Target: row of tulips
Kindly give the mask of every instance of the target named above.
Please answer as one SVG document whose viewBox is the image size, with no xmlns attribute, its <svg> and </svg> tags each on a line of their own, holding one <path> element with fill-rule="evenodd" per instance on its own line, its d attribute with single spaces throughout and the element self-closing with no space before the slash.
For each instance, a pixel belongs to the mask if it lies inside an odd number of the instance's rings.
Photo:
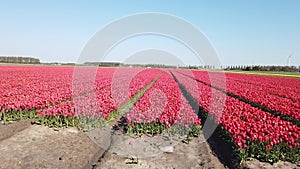
<svg viewBox="0 0 300 169">
<path fill-rule="evenodd" d="M 72 87 L 73 97 L 80 96 L 90 92 L 94 92 L 110 85 L 112 82 L 116 68 L 102 68 L 100 69 L 96 67 L 76 67 L 73 74 L 72 79 Z"/>
<path fill-rule="evenodd" d="M 107 120 L 111 116 L 112 112 L 116 112 L 120 107 L 128 102 L 133 96 L 147 85 L 157 77 L 160 71 L 155 69 L 128 69 L 120 68 L 120 76 L 118 70 L 114 70 L 114 77 L 110 78 L 111 83 L 98 89 L 96 85 L 96 90 L 79 95 L 75 96 L 71 100 L 64 103 L 49 107 L 38 111 L 38 114 L 43 118 L 39 121 L 43 124 L 46 124 L 52 126 L 54 122 L 54 124 L 61 124 L 62 120 L 59 122 L 55 122 L 54 118 L 59 119 L 65 118 L 63 121 L 68 123 L 68 125 L 74 124 L 73 118 L 78 119 L 77 121 L 80 121 L 81 125 L 93 125 L 98 127 L 103 120 Z M 91 126 L 83 126 L 83 128 L 89 127 Z M 66 123 L 62 124 L 67 125 Z M 84 88 L 87 89 L 88 87 Z"/>
<path fill-rule="evenodd" d="M 300 82 L 298 78 L 290 78 L 275 76 L 277 77 L 267 76 L 251 75 L 245 76 L 240 74 L 228 73 L 227 72 L 226 77 L 227 79 L 239 81 L 245 83 L 251 84 L 256 86 L 260 86 L 262 88 L 267 92 L 273 95 L 289 99 L 296 102 L 300 102 L 300 94 L 299 96 L 300 91 L 299 86 L 300 86 Z"/>
<path fill-rule="evenodd" d="M 125 71 L 118 71 L 121 72 L 119 76 L 115 76 L 116 68 L 102 68 L 100 69 L 96 67 L 65 67 L 23 66 L 0 66 L 1 79 L 0 88 L 1 93 L 0 100 L 0 110 L 2 114 L 9 113 L 13 114 L 16 112 L 42 109 L 59 104 L 62 102 L 76 98 L 86 98 L 87 93 L 93 93 L 102 89 L 103 88 L 112 87 L 112 82 L 114 79 L 116 84 L 126 80 L 127 76 L 123 76 L 129 73 L 129 70 Z"/>
<path fill-rule="evenodd" d="M 177 130 L 179 131 L 172 131 L 178 134 L 195 135 L 199 135 L 200 129 L 200 120 L 197 115 L 182 94 L 179 87 L 169 72 L 163 71 L 160 78 L 145 93 L 139 100 L 127 115 L 126 119 L 128 126 L 128 132 L 155 134 L 161 133 L 168 129 Z M 180 134 L 179 129 L 181 129 L 181 133 Z"/>
<path fill-rule="evenodd" d="M 296 98 L 300 96 L 299 91 L 296 93 L 292 92 L 289 90 L 285 90 L 285 97 L 280 97 L 279 95 L 275 95 L 273 91 L 268 87 L 268 84 L 263 85 L 256 85 L 255 83 L 261 83 L 258 75 L 254 78 L 258 81 L 255 82 L 251 81 L 248 83 L 244 82 L 244 80 L 236 80 L 239 79 L 247 79 L 248 76 L 254 76 L 252 75 L 234 75 L 235 78 L 231 78 L 233 75 L 227 72 L 226 77 L 226 91 L 233 94 L 244 98 L 259 105 L 268 109 L 279 113 L 283 115 L 286 115 L 300 122 L 300 102 L 294 100 L 288 99 L 291 98 L 298 99 Z M 224 85 L 221 80 L 215 78 L 219 73 L 213 72 L 215 73 L 210 73 L 210 79 L 203 78 L 203 76 L 207 76 L 207 72 L 199 71 L 192 71 L 195 78 L 206 83 L 211 84 L 217 87 L 225 90 Z M 295 80 L 295 78 L 291 78 L 293 80 L 290 80 L 291 84 L 288 85 L 292 87 L 295 83 L 300 85 L 299 80 Z M 280 91 L 280 84 L 284 84 L 286 85 L 289 83 L 279 83 L 277 87 L 277 91 Z M 274 78 L 278 78 L 278 82 L 283 78 L 275 77 L 268 77 L 274 80 Z M 267 77 L 263 76 L 260 76 L 265 82 Z M 288 82 L 290 78 L 289 78 L 285 78 Z M 211 81 L 216 82 L 213 84 L 211 82 Z"/>
<path fill-rule="evenodd" d="M 59 104 L 64 101 L 72 99 L 72 97 L 80 95 L 90 91 L 98 90 L 111 84 L 111 81 L 115 68 L 105 69 L 99 69 L 96 77 L 88 79 L 86 78 L 88 73 L 88 67 L 85 73 L 81 70 L 85 68 L 80 69 L 81 76 L 77 74 L 73 77 L 75 67 L 49 67 L 35 66 L 37 67 L 29 66 L 0 66 L 1 80 L 2 78 L 0 89 L 1 96 L 0 103 L 0 109 L 2 113 L 13 111 L 20 111 L 37 109 L 41 109 L 53 105 Z M 92 85 L 86 85 L 92 81 Z"/>
<path fill-rule="evenodd" d="M 190 84 L 195 84 L 196 82 L 191 83 L 192 79 L 182 74 L 182 73 L 187 74 L 187 72 L 183 72 L 173 71 L 173 72 L 181 84 L 183 84 L 188 91 L 198 102 L 200 106 L 214 118 L 225 133 L 229 134 L 243 158 L 254 157 L 267 161 L 274 162 L 279 160 L 300 161 L 300 128 L 290 122 L 282 120 L 278 117 L 274 117 L 273 115 L 251 106 L 234 98 L 230 97 L 222 92 L 198 82 L 194 87 Z M 192 90 L 197 87 L 198 91 Z M 212 106 L 211 103 L 219 105 Z"/>
<path fill-rule="evenodd" d="M 40 66 L 32 67 L 22 66 L 18 67 L 14 66 L 0 66 L 1 78 L 0 99 L 0 108 L 3 113 L 7 111 L 19 111 L 35 109 L 39 109 L 47 106 L 51 104 L 56 104 L 71 97 L 72 93 L 71 88 L 71 83 L 73 68 L 65 67 L 58 68 L 54 67 L 38 67 Z"/>
</svg>

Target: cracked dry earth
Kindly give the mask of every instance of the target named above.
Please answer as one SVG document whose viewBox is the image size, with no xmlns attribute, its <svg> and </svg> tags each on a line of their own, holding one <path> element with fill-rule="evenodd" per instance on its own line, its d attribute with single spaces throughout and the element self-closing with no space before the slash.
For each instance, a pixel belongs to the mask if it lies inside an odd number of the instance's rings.
<svg viewBox="0 0 300 169">
<path fill-rule="evenodd" d="M 0 125 L 0 157 L 1 161 L 0 166 L 1 169 L 16 168 L 50 168 L 72 168 L 76 169 L 81 168 L 93 168 L 97 169 L 108 168 L 120 168 L 147 169 L 174 168 L 178 169 L 185 168 L 226 168 L 213 153 L 203 136 L 197 138 L 193 138 L 189 144 L 184 143 L 179 139 L 162 136 L 151 137 L 145 136 L 134 138 L 128 136 L 119 131 L 115 131 L 110 128 L 102 129 L 98 129 L 85 133 L 74 128 L 67 128 L 56 130 L 44 126 L 36 125 L 31 125 L 31 120 L 24 120 L 7 125 Z M 282 162 L 272 165 L 253 160 L 242 164 L 243 168 L 300 168 L 299 166 L 286 162 Z M 173 153 L 163 153 L 160 148 L 165 146 L 173 147 Z M 136 162 L 138 157 L 138 164 L 130 164 Z M 134 160 L 130 159 L 132 156 Z"/>
</svg>

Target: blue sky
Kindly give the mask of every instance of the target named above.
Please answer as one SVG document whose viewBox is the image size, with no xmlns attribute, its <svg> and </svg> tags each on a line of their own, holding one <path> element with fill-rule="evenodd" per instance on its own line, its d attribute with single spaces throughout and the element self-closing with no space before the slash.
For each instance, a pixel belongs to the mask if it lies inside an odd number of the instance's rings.
<svg viewBox="0 0 300 169">
<path fill-rule="evenodd" d="M 242 65 L 246 64 L 275 65 L 286 65 L 288 55 L 292 54 L 291 65 L 300 65 L 300 1 L 296 0 L 261 0 L 193 1 L 187 1 L 163 0 L 157 1 L 153 0 L 119 1 L 50 0 L 4 1 L 0 2 L 0 55 L 16 55 L 31 56 L 39 58 L 44 62 L 56 61 L 63 62 L 76 62 L 85 44 L 96 32 L 109 23 L 122 17 L 138 13 L 149 12 L 160 12 L 177 16 L 186 20 L 195 26 L 205 34 L 217 51 L 220 60 L 223 65 Z M 148 48 L 152 48 L 151 43 Z M 138 42 L 142 42 L 139 38 Z"/>
</svg>

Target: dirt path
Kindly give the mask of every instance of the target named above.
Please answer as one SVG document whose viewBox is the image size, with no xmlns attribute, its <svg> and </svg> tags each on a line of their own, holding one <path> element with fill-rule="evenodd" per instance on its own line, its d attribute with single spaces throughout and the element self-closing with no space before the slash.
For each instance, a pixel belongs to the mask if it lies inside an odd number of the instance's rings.
<svg viewBox="0 0 300 169">
<path fill-rule="evenodd" d="M 0 142 L 0 158 L 2 162 L 0 166 L 1 169 L 14 168 L 62 168 L 81 168 L 89 165 L 89 164 L 97 153 L 102 150 L 83 133 L 74 128 L 63 129 L 56 131 L 45 126 L 31 125 L 28 127 L 22 122 L 18 124 L 26 128 L 25 129 L 13 134 Z M 3 126 L 0 129 L 1 133 L 6 131 L 1 129 L 7 128 Z M 12 125 L 8 125 L 8 127 L 15 127 L 16 123 Z M 2 134 L 0 138 L 4 138 Z M 16 127 L 17 130 L 20 127 Z"/>
<path fill-rule="evenodd" d="M 10 137 L 19 132 L 31 126 L 31 122 L 34 120 L 28 119 L 26 120 L 22 120 L 18 122 L 12 122 L 12 123 L 8 125 L 4 125 L 0 124 L 0 142 L 5 139 Z"/>
<path fill-rule="evenodd" d="M 151 137 L 145 136 L 138 138 L 133 138 L 123 134 L 120 130 L 112 132 L 111 128 L 101 129 L 97 129 L 87 133 L 84 133 L 74 128 L 67 128 L 56 131 L 45 126 L 31 125 L 31 121 L 28 120 L 0 126 L 1 139 L 0 144 L 0 159 L 5 162 L 1 164 L 0 168 L 79 168 L 169 168 L 225 168 L 211 152 L 203 137 L 195 138 L 188 144 L 181 142 L 175 139 L 170 140 L 169 138 L 163 136 Z M 125 164 L 130 162 L 130 156 L 138 156 L 139 160 L 138 164 Z M 172 153 L 165 153 L 160 149 L 165 146 L 174 148 Z M 132 145 L 128 144 L 132 141 Z M 104 155 L 105 149 L 107 151 Z"/>
<path fill-rule="evenodd" d="M 154 137 L 144 136 L 136 138 L 130 137 L 123 133 L 121 129 L 116 130 L 109 127 L 102 129 L 98 129 L 85 133 L 74 128 L 66 128 L 56 131 L 45 126 L 31 125 L 31 120 L 27 120 L 5 125 L 0 125 L 0 169 L 15 168 L 31 168 L 75 168 L 93 168 L 97 169 L 108 168 L 128 168 L 139 169 L 174 168 L 178 169 L 185 168 L 225 168 L 224 166 L 214 154 L 202 134 L 199 138 L 192 138 L 192 141 L 188 144 L 175 137 L 159 136 Z M 259 168 L 265 169 L 274 168 L 299 169 L 300 165 L 293 164 L 286 162 L 280 162 L 273 165 L 266 163 L 262 163 L 256 160 L 252 160 L 242 164 L 242 168 L 254 169 Z M 172 151 L 168 153 L 164 151 Z"/>
<path fill-rule="evenodd" d="M 112 144 L 111 148 L 105 155 L 96 165 L 96 169 L 106 168 L 109 169 L 117 168 L 148 169 L 174 168 L 178 169 L 187 168 L 216 168 L 221 169 L 225 167 L 222 164 L 211 152 L 208 146 L 203 137 L 195 138 L 188 144 L 182 142 L 163 140 L 163 137 L 152 139 L 154 138 L 150 138 L 144 137 L 136 139 L 129 138 L 125 138 L 121 136 L 115 136 L 115 140 Z M 162 152 L 160 147 L 173 146 L 173 153 L 166 153 Z M 130 164 L 132 161 L 130 158 L 132 155 L 134 157 L 133 161 L 137 163 L 135 164 Z M 133 141 L 133 145 L 128 144 Z M 139 158 L 138 162 L 137 161 L 137 157 Z"/>
</svg>

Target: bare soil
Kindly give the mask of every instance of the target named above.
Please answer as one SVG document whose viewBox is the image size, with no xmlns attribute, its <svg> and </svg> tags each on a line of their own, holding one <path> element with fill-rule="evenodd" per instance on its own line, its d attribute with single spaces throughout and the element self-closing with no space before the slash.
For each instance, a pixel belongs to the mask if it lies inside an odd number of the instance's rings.
<svg viewBox="0 0 300 169">
<path fill-rule="evenodd" d="M 1 141 L 12 136 L 17 133 L 29 127 L 30 125 L 31 127 L 31 122 L 34 120 L 28 119 L 26 120 L 22 120 L 18 122 L 12 122 L 11 124 L 5 125 L 0 124 L 0 141 Z"/>
<path fill-rule="evenodd" d="M 82 168 L 88 166 L 96 154 L 102 150 L 82 132 L 79 131 L 75 128 L 67 128 L 56 131 L 45 126 L 31 125 L 30 121 L 21 121 L 0 127 L 1 134 L 0 149 L 0 157 L 1 161 L 0 168 L 6 169 L 11 168 L 17 169 L 18 168 L 52 168 Z"/>
<path fill-rule="evenodd" d="M 146 137 L 147 138 L 131 139 L 130 138 L 122 140 L 121 145 L 119 140 L 112 144 L 117 147 L 111 147 L 111 150 L 106 153 L 103 158 L 99 160 L 95 167 L 97 169 L 103 168 L 112 169 L 116 168 L 147 169 L 157 169 L 166 168 L 170 169 L 179 168 L 177 169 L 186 168 L 210 168 L 221 169 L 225 168 L 218 158 L 213 155 L 203 137 L 195 138 L 188 144 L 182 142 L 162 141 L 164 139 L 160 138 L 151 139 Z M 170 146 L 174 145 L 174 149 L 172 153 L 162 153 L 158 147 L 161 145 L 155 145 L 154 143 L 166 144 L 164 146 L 170 145 Z M 129 142 L 133 140 L 133 146 L 129 145 Z M 129 159 L 134 156 L 133 160 Z M 117 146 L 122 145 L 124 146 Z"/>
<path fill-rule="evenodd" d="M 185 168 L 226 168 L 222 159 L 219 160 L 218 155 L 213 152 L 210 144 L 201 136 L 197 138 L 193 138 L 188 144 L 177 138 L 171 138 L 164 136 L 149 137 L 144 135 L 136 138 L 130 137 L 119 130 L 115 130 L 109 127 L 105 129 L 96 129 L 87 133 L 80 131 L 75 128 L 66 128 L 58 130 L 44 126 L 32 125 L 30 120 L 25 120 L 6 125 L 0 125 L 0 157 L 1 161 L 0 165 L 0 169 L 15 168 L 94 168 L 98 169 L 103 168 L 132 168 L 136 169 L 141 168 L 145 169 L 166 168 L 174 168 L 178 169 Z M 258 168 L 275 168 L 298 169 L 300 166 L 286 162 L 279 162 L 273 165 L 255 160 L 251 160 L 241 164 L 239 168 L 247 168 L 251 169 Z M 167 146 L 173 148 L 173 152 L 169 153 L 164 152 L 160 149 Z"/>
</svg>

